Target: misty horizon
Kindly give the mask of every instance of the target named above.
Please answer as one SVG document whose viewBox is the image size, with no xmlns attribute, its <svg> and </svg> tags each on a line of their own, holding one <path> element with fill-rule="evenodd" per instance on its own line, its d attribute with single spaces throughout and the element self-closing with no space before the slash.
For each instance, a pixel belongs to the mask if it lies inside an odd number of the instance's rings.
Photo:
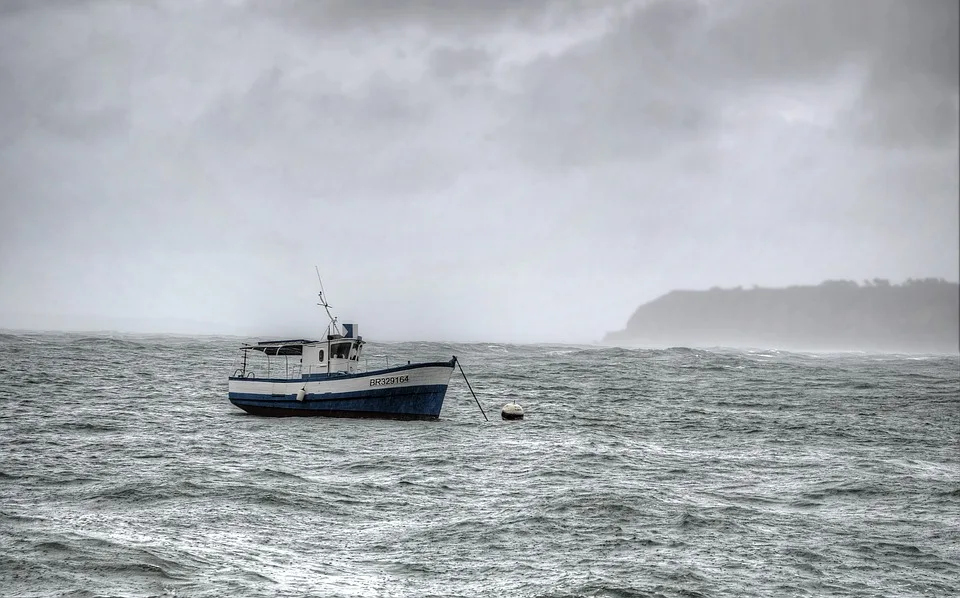
<svg viewBox="0 0 960 598">
<path fill-rule="evenodd" d="M 499 343 L 525 345 L 617 346 L 631 348 L 665 349 L 678 347 L 777 350 L 800 352 L 832 352 L 863 351 L 881 353 L 943 353 L 943 349 L 932 349 L 911 344 L 909 333 L 893 346 L 866 343 L 862 341 L 839 347 L 823 338 L 813 343 L 800 339 L 795 335 L 779 336 L 776 341 L 744 331 L 719 337 L 707 330 L 693 333 L 680 327 L 659 336 L 625 336 L 632 322 L 642 311 L 679 295 L 699 294 L 709 303 L 700 307 L 697 312 L 679 315 L 683 321 L 702 313 L 699 309 L 724 309 L 722 304 L 709 308 L 710 298 L 718 293 L 740 292 L 749 295 L 751 291 L 807 291 L 825 287 L 851 285 L 856 289 L 896 289 L 914 285 L 921 289 L 924 285 L 958 287 L 960 283 L 943 279 L 909 279 L 905 281 L 892 281 L 876 278 L 859 281 L 823 281 L 816 285 L 794 285 L 772 288 L 758 286 L 700 289 L 675 289 L 639 304 L 632 313 L 625 330 L 609 330 L 593 338 L 575 339 L 512 339 L 492 336 L 473 338 L 419 337 L 388 337 L 365 335 L 369 342 L 391 344 L 410 342 L 463 343 Z M 305 328 L 267 329 L 257 330 L 220 322 L 207 322 L 184 319 L 118 318 L 104 316 L 36 316 L 25 318 L 20 326 L 0 326 L 0 333 L 71 333 L 194 336 L 251 338 L 321 338 L 329 322 L 318 303 L 315 308 L 317 320 Z M 947 301 L 951 304 L 957 303 L 958 309 L 941 323 L 941 327 L 954 330 L 960 317 L 960 303 L 954 298 Z M 359 324 L 362 336 L 365 329 L 356 319 L 337 318 L 339 324 L 348 323 Z M 950 349 L 945 352 L 951 355 L 957 351 Z"/>
<path fill-rule="evenodd" d="M 321 335 L 327 318 L 317 306 L 315 264 L 340 322 L 355 322 L 370 341 L 531 342 L 591 343 L 623 325 L 638 306 L 678 289 L 815 285 L 827 280 L 938 278 L 957 280 L 960 269 L 958 2 L 697 0 L 476 2 L 155 2 L 77 0 L 73 2 L 4 2 L 0 10 L 0 186 L 0 329 L 124 330 L 250 336 Z"/>
</svg>

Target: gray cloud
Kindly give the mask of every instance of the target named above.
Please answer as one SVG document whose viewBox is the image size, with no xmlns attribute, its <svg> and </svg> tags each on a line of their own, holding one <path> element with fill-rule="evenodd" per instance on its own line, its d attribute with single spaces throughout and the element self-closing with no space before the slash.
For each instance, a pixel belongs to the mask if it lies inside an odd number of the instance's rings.
<svg viewBox="0 0 960 598">
<path fill-rule="evenodd" d="M 670 145 L 709 135 L 718 125 L 718 110 L 713 106 L 704 86 L 694 78 L 671 69 L 668 62 L 650 61 L 650 54 L 621 42 L 624 34 L 618 31 L 611 35 L 558 56 L 544 57 L 522 69 L 523 87 L 512 104 L 516 114 L 507 125 L 517 139 L 526 156 L 534 162 L 546 160 L 564 169 L 589 162 L 639 158 L 665 151 Z M 657 56 L 662 51 L 648 47 Z"/>
<path fill-rule="evenodd" d="M 364 195 L 389 189 L 393 193 L 413 192 L 445 184 L 458 167 L 456 156 L 423 144 L 422 131 L 430 129 L 434 115 L 429 98 L 381 73 L 373 74 L 354 90 L 346 93 L 323 85 L 305 89 L 286 82 L 281 68 L 275 67 L 259 75 L 245 92 L 224 96 L 213 103 L 197 121 L 193 129 L 199 142 L 210 148 L 220 148 L 219 157 L 230 161 L 229 167 L 241 167 L 246 173 L 259 173 L 299 193 Z M 398 151 L 402 144 L 406 152 Z"/>
<path fill-rule="evenodd" d="M 0 326 L 28 307 L 39 313 L 179 318 L 206 321 L 243 320 L 255 311 L 264 324 L 301 326 L 312 317 L 312 266 L 319 262 L 347 304 L 385 336 L 482 337 L 493 329 L 523 340 L 588 340 L 620 326 L 638 302 L 677 287 L 818 282 L 825 278 L 956 276 L 957 257 L 957 3 L 846 0 L 431 2 L 115 2 L 4 3 L 0 28 Z M 243 292 L 252 282 L 277 290 L 267 298 Z M 165 282 L 159 291 L 143 267 Z M 376 300 L 389 287 L 390 304 Z"/>
<path fill-rule="evenodd" d="M 788 91 L 790 86 L 828 85 L 846 72 L 862 73 L 863 81 L 855 102 L 840 110 L 839 133 L 868 142 L 899 146 L 903 144 L 955 145 L 957 134 L 958 15 L 956 2 L 844 2 L 785 0 L 710 3 L 694 0 L 661 0 L 644 4 L 630 15 L 614 22 L 609 33 L 559 55 L 545 57 L 524 68 L 518 78 L 525 81 L 511 129 L 518 133 L 529 157 L 555 162 L 562 168 L 587 160 L 648 156 L 694 137 L 708 142 L 724 124 L 724 112 L 741 101 L 745 93 Z"/>
<path fill-rule="evenodd" d="M 957 123 L 958 55 L 958 3 L 947 0 L 935 0 L 913 3 L 890 1 L 837 3 L 821 1 L 782 0 L 768 3 L 725 20 L 718 31 L 718 46 L 729 44 L 730 52 L 723 67 L 742 68 L 741 74 L 763 81 L 827 76 L 850 64 L 858 66 L 865 72 L 865 82 L 856 105 L 850 109 L 848 125 L 865 140 L 897 146 L 906 143 L 948 144 L 956 138 Z"/>
<path fill-rule="evenodd" d="M 613 0 L 531 0 L 520 2 L 512 0 L 492 0 L 481 2 L 469 0 L 376 0 L 361 2 L 346 0 L 333 0 L 322 2 L 307 0 L 281 0 L 261 5 L 253 4 L 253 9 L 263 15 L 281 19 L 296 26 L 317 30 L 395 31 L 399 28 L 425 29 L 429 34 L 443 36 L 461 34 L 465 32 L 482 33 L 507 27 L 527 29 L 542 29 L 570 23 L 610 6 L 616 7 L 624 3 Z"/>
<path fill-rule="evenodd" d="M 430 68 L 434 77 L 444 80 L 453 80 L 474 75 L 489 77 L 492 73 L 494 58 L 491 52 L 480 47 L 467 47 L 445 46 L 436 49 L 430 56 Z"/>
</svg>

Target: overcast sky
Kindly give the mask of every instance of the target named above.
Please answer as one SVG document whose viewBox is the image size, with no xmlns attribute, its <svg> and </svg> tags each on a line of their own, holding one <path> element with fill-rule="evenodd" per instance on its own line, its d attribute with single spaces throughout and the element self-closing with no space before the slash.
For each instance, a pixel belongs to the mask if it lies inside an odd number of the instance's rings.
<svg viewBox="0 0 960 598">
<path fill-rule="evenodd" d="M 516 0 L 249 0 L 3 0 L 0 17 L 0 327 L 68 327 L 93 323 L 115 328 L 316 336 L 326 324 L 316 304 L 316 264 L 336 312 L 370 340 L 593 341 L 622 326 L 637 306 L 673 289 L 816 283 L 829 278 L 958 277 L 958 1 L 952 0 L 670 0 L 631 2 Z"/>
</svg>

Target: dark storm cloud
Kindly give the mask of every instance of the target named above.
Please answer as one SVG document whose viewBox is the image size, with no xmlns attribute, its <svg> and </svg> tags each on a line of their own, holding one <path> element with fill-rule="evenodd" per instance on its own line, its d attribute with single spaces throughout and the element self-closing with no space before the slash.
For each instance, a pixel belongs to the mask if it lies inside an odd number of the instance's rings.
<svg viewBox="0 0 960 598">
<path fill-rule="evenodd" d="M 614 0 L 484 0 L 372 0 L 364 1 L 342 0 L 322 1 L 304 0 L 280 0 L 276 2 L 252 4 L 253 8 L 261 14 L 280 18 L 289 23 L 318 30 L 334 30 L 346 27 L 359 30 L 393 30 L 406 27 L 426 29 L 433 35 L 457 34 L 464 31 L 481 32 L 510 27 L 536 29 L 569 22 L 608 6 L 623 4 Z"/>
<path fill-rule="evenodd" d="M 491 52 L 479 47 L 465 47 L 443 46 L 433 51 L 430 57 L 430 68 L 432 75 L 440 79 L 451 80 L 466 76 L 481 75 L 489 76 L 493 68 L 494 58 Z"/>
<path fill-rule="evenodd" d="M 708 39 L 708 46 L 716 50 L 714 66 L 718 73 L 729 73 L 734 79 L 761 82 L 823 78 L 851 65 L 863 68 L 866 80 L 858 104 L 848 115 L 847 125 L 865 140 L 892 145 L 926 143 L 942 145 L 955 139 L 957 124 L 958 62 L 960 3 L 953 0 L 924 0 L 913 2 L 886 0 L 835 2 L 827 0 L 775 0 L 768 2 L 745 1 L 726 6 L 729 13 L 721 17 Z"/>
<path fill-rule="evenodd" d="M 124 111 L 121 105 L 77 105 L 75 98 L 83 93 L 77 88 L 82 83 L 78 65 L 61 65 L 57 67 L 47 64 L 20 64 L 7 52 L 7 59 L 0 58 L 0 88 L 3 92 L 0 96 L 0 134 L 7 144 L 28 132 L 43 131 L 68 137 L 82 137 L 96 133 L 101 127 L 107 134 L 124 121 Z"/>
<path fill-rule="evenodd" d="M 609 34 L 555 55 L 542 57 L 525 67 L 519 75 L 523 86 L 516 99 L 514 116 L 507 126 L 519 142 L 523 152 L 531 161 L 565 169 L 591 163 L 648 157 L 667 150 L 669 146 L 709 135 L 717 125 L 717 110 L 706 86 L 681 63 L 679 54 L 685 39 L 696 29 L 701 9 L 696 2 L 659 2 L 641 8 L 632 15 L 616 21 Z"/>
<path fill-rule="evenodd" d="M 834 2 L 826 0 L 782 0 L 727 2 L 699 2 L 695 0 L 662 0 L 643 4 L 630 15 L 616 20 L 607 35 L 533 62 L 518 76 L 524 83 L 510 127 L 529 158 L 565 168 L 591 161 L 607 161 L 669 151 L 672 145 L 696 139 L 710 143 L 723 123 L 723 111 L 745 93 L 781 86 L 826 84 L 849 70 L 863 73 L 864 84 L 858 100 L 837 124 L 840 133 L 869 142 L 890 145 L 955 143 L 957 132 L 958 14 L 956 1 L 903 2 L 892 0 Z"/>
<path fill-rule="evenodd" d="M 286 82 L 282 67 L 274 67 L 260 75 L 245 92 L 227 94 L 216 101 L 200 118 L 195 129 L 199 141 L 222 149 L 221 159 L 249 174 L 258 173 L 299 194 L 344 196 L 354 198 L 381 193 L 403 194 L 441 187 L 449 183 L 456 172 L 466 166 L 455 152 L 437 150 L 423 140 L 423 131 L 430 131 L 434 114 L 431 99 L 415 86 L 405 85 L 383 72 L 372 74 L 354 90 L 345 93 L 335 85 L 315 84 L 305 88 Z"/>
<path fill-rule="evenodd" d="M 18 13 L 35 11 L 39 8 L 62 8 L 74 6 L 85 1 L 83 0 L 48 0 L 42 3 L 42 5 L 34 0 L 6 0 L 0 4 L 0 17 L 7 15 L 13 15 Z"/>
</svg>

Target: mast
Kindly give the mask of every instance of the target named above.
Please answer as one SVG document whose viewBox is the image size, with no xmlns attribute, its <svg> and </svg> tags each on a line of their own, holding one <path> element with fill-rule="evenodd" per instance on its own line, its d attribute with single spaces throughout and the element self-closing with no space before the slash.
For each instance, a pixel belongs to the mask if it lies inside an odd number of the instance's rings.
<svg viewBox="0 0 960 598">
<path fill-rule="evenodd" d="M 323 307 L 330 321 L 327 328 L 327 337 L 331 334 L 341 334 L 337 322 L 337 318 L 333 316 L 330 310 L 331 307 L 326 300 L 325 293 L 322 283 L 322 279 L 320 275 L 318 267 L 315 264 L 315 269 L 317 274 L 320 290 L 318 294 L 320 301 L 319 305 Z"/>
<path fill-rule="evenodd" d="M 326 299 L 321 277 L 317 266 L 315 264 L 315 270 L 317 275 L 320 288 L 318 295 L 320 299 L 319 305 L 323 307 L 330 321 L 327 327 L 325 337 L 326 346 L 325 351 L 327 375 L 330 373 L 331 361 L 331 343 L 330 338 L 331 334 L 339 334 L 339 328 L 337 324 L 337 318 L 332 315 L 330 306 Z"/>
</svg>

